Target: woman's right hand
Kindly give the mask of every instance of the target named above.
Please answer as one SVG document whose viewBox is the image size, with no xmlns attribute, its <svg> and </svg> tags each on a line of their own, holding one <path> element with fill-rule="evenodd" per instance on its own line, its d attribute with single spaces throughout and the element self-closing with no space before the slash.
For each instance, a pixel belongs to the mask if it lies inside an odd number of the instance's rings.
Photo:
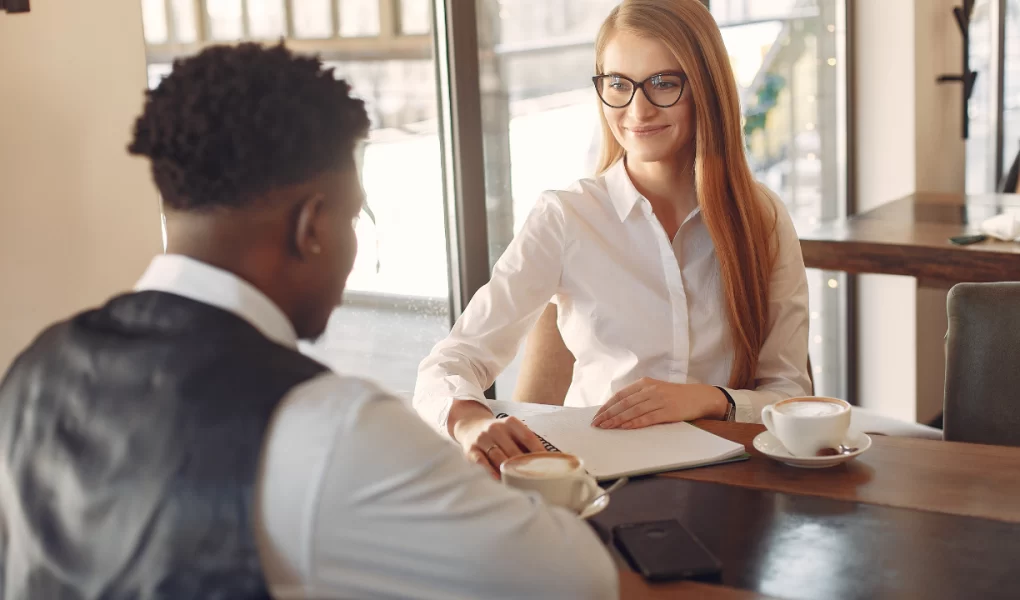
<svg viewBox="0 0 1020 600">
<path fill-rule="evenodd" d="M 472 401 L 479 410 L 472 410 L 467 414 L 460 415 L 450 426 L 453 437 L 460 444 L 469 460 L 483 466 L 495 480 L 500 478 L 499 466 L 508 459 L 522 454 L 546 451 L 538 437 L 521 421 L 514 417 L 496 419 L 484 406 Z"/>
</svg>

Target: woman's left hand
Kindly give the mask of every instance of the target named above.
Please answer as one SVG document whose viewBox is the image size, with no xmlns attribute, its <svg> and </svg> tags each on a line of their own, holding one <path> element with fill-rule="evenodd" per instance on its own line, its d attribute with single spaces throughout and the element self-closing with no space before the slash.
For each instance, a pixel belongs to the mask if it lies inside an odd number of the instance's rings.
<svg viewBox="0 0 1020 600">
<path fill-rule="evenodd" d="M 714 386 L 699 384 L 678 384 L 648 378 L 644 378 L 618 392 L 603 405 L 593 418 L 592 425 L 604 429 L 635 429 L 657 424 L 694 420 L 700 418 L 723 418 L 726 413 L 728 401 L 723 393 Z"/>
</svg>

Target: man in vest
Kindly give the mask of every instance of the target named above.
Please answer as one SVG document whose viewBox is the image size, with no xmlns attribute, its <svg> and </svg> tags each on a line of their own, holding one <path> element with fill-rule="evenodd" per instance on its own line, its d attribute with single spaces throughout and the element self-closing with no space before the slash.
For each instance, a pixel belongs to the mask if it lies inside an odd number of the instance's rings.
<svg viewBox="0 0 1020 600">
<path fill-rule="evenodd" d="M 340 297 L 357 252 L 353 223 L 364 202 L 353 154 L 370 127 L 363 104 L 316 59 L 295 56 L 283 47 L 213 47 L 182 63 L 149 95 L 129 150 L 149 159 L 167 216 L 169 253 L 155 258 L 133 291 L 49 328 L 17 358 L 0 385 L 0 589 L 4 600 L 122 598 L 611 598 L 618 593 L 615 567 L 592 531 L 572 514 L 502 486 L 429 429 L 397 399 L 368 381 L 335 373 L 297 351 L 297 341 L 319 337 Z"/>
</svg>

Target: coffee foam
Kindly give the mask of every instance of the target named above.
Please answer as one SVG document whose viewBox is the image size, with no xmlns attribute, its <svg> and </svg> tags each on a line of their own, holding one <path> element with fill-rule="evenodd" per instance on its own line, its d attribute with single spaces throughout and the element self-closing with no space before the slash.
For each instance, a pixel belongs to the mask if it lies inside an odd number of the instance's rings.
<svg viewBox="0 0 1020 600">
<path fill-rule="evenodd" d="M 838 403 L 821 400 L 797 400 L 799 401 L 785 402 L 775 406 L 775 410 L 785 415 L 797 417 L 818 417 L 838 414 L 846 410 L 845 406 Z"/>
<path fill-rule="evenodd" d="M 535 456 L 522 458 L 515 461 L 507 466 L 512 472 L 526 477 L 547 478 L 561 477 L 569 474 L 577 469 L 579 465 L 572 457 Z"/>
</svg>

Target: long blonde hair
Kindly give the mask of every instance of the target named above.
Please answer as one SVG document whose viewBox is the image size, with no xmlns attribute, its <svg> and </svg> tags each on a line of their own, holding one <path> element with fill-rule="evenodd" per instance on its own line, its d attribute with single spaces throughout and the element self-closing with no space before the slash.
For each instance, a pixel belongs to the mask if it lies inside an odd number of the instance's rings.
<svg viewBox="0 0 1020 600">
<path fill-rule="evenodd" d="M 692 95 L 696 115 L 695 156 L 695 185 L 702 216 L 713 241 L 720 268 L 728 319 L 731 327 L 734 357 L 728 386 L 735 388 L 754 388 L 759 356 L 768 325 L 768 297 L 770 276 L 777 250 L 774 241 L 776 214 L 754 180 L 745 157 L 738 94 L 734 77 L 720 31 L 707 8 L 698 0 L 624 0 L 606 19 L 596 40 L 596 73 L 602 74 L 604 52 L 615 31 L 623 31 L 661 41 L 678 60 L 688 79 L 687 92 Z M 612 133 L 602 111 L 602 151 L 597 172 L 602 174 L 624 157 L 625 152 Z"/>
</svg>

